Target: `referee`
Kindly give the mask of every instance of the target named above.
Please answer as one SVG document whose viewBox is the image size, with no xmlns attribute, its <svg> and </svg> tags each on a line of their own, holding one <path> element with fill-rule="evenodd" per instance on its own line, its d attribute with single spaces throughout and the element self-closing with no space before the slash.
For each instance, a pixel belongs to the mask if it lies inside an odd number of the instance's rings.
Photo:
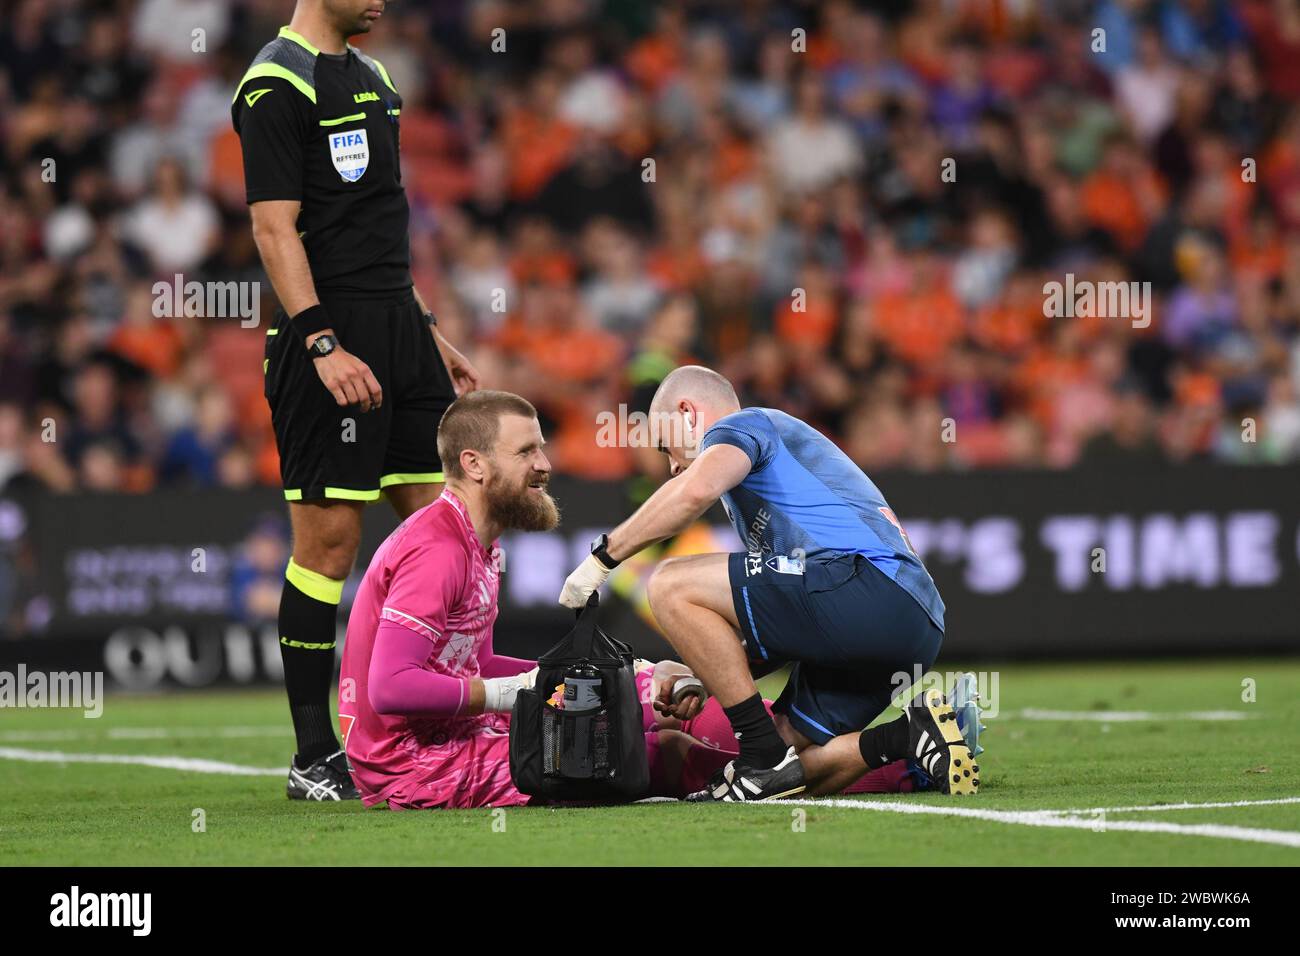
<svg viewBox="0 0 1300 956">
<path fill-rule="evenodd" d="M 232 123 L 240 137 L 254 240 L 281 305 L 267 333 L 264 372 L 294 540 L 279 610 L 279 635 L 286 687 L 297 743 L 286 786 L 290 799 L 351 800 L 359 797 L 331 720 L 328 700 L 334 667 L 337 606 L 360 543 L 363 505 L 385 496 L 402 519 L 438 498 L 443 477 L 435 439 L 441 415 L 457 394 L 478 387 L 477 371 L 441 334 L 412 283 L 408 233 L 409 213 L 399 162 L 400 96 L 382 64 L 346 43 L 349 37 L 367 32 L 384 11 L 386 0 L 298 0 L 291 23 L 258 54 L 238 86 L 232 106 Z"/>
</svg>

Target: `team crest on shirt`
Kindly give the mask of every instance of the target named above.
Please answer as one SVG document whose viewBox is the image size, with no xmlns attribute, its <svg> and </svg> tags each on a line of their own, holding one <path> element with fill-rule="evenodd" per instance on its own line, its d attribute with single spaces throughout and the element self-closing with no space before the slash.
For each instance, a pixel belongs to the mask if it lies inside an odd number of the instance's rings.
<svg viewBox="0 0 1300 956">
<path fill-rule="evenodd" d="M 366 129 L 356 129 L 329 134 L 328 139 L 332 162 L 344 182 L 357 182 L 368 168 L 369 152 L 367 133 Z"/>
<path fill-rule="evenodd" d="M 778 573 L 800 575 L 804 573 L 804 560 L 797 556 L 774 555 L 765 562 L 768 568 Z"/>
</svg>

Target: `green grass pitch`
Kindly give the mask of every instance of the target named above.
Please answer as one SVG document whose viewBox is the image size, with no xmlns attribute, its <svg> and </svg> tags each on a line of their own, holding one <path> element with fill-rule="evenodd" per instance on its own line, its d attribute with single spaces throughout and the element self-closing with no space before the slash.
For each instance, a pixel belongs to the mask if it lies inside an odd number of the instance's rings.
<svg viewBox="0 0 1300 956">
<path fill-rule="evenodd" d="M 530 808 L 396 813 L 349 804 L 307 804 L 285 800 L 283 772 L 293 747 L 286 706 L 279 691 L 110 696 L 100 719 L 84 719 L 77 710 L 0 710 L 0 865 L 280 865 L 284 864 L 559 865 L 894 865 L 917 864 L 1110 865 L 1300 865 L 1300 660 L 1246 659 L 1083 665 L 1015 665 L 980 668 L 998 674 L 998 715 L 987 719 L 981 793 L 961 801 L 933 794 L 853 798 L 844 806 L 789 803 L 744 806 L 655 803 L 609 808 Z M 202 759 L 269 771 L 265 775 L 215 773 L 85 760 L 109 755 Z M 1128 712 L 1128 719 L 1086 719 L 1042 712 Z M 1237 803 L 1245 805 L 1161 809 L 1166 804 Z"/>
</svg>

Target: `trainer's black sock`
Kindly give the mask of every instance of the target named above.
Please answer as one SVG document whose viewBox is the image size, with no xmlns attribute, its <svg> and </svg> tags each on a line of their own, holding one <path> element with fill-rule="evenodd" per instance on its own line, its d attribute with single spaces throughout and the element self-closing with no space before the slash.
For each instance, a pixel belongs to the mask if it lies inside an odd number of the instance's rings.
<svg viewBox="0 0 1300 956">
<path fill-rule="evenodd" d="M 771 716 L 764 706 L 761 695 L 756 692 L 752 697 L 736 705 L 723 709 L 740 743 L 738 762 L 756 768 L 767 768 L 775 766 L 784 758 L 788 748 L 779 735 Z"/>
<path fill-rule="evenodd" d="M 297 765 L 304 768 L 315 760 L 340 749 L 330 717 L 329 694 L 335 667 L 335 624 L 343 583 L 301 567 L 290 559 L 279 610 L 280 647 L 286 687 L 297 744 Z"/>
<path fill-rule="evenodd" d="M 893 721 L 869 728 L 861 732 L 859 740 L 860 752 L 869 769 L 877 769 L 907 756 L 909 751 L 909 719 L 905 714 Z"/>
</svg>

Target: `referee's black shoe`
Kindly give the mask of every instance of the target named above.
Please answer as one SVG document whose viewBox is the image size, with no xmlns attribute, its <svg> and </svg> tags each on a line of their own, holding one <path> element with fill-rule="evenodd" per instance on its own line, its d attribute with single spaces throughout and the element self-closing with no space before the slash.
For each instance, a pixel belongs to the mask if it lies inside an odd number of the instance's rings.
<svg viewBox="0 0 1300 956">
<path fill-rule="evenodd" d="M 286 788 L 288 799 L 315 801 L 338 801 L 359 799 L 360 795 L 351 777 L 349 764 L 344 751 L 340 750 L 332 754 L 318 759 L 305 768 L 299 769 L 295 760 L 290 766 Z"/>
<path fill-rule="evenodd" d="M 685 799 L 689 802 L 753 802 L 779 799 L 796 795 L 806 789 L 804 770 L 796 752 L 792 746 L 781 761 L 773 767 L 764 769 L 748 767 L 733 759 L 713 775 L 707 788 L 688 795 Z"/>
</svg>

